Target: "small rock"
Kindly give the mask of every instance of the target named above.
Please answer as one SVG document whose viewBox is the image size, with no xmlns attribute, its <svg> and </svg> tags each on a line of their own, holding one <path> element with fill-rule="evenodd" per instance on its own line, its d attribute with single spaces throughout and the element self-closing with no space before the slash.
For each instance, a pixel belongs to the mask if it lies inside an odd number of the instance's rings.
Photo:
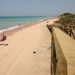
<svg viewBox="0 0 75 75">
<path fill-rule="evenodd" d="M 33 53 L 35 54 L 37 52 L 34 51 Z"/>
</svg>

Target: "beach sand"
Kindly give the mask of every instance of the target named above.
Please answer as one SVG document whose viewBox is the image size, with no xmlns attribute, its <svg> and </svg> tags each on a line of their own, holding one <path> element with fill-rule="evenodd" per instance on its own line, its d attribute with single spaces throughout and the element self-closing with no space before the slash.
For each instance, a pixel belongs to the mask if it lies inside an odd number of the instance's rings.
<svg viewBox="0 0 75 75">
<path fill-rule="evenodd" d="M 48 24 L 52 24 L 55 20 L 56 22 L 56 19 L 50 19 L 52 20 L 46 20 L 41 22 L 26 26 L 17 28 L 17 29 L 12 30 L 5 32 L 6 37 L 7 35 L 7 40 L 3 42 L 0 42 L 0 43 L 7 44 L 8 44 L 7 46 L 3 45 L 0 46 L 0 75 L 50 75 L 51 73 L 51 47 L 50 49 L 51 45 L 51 36 L 49 31 L 46 26 L 47 25 L 47 21 L 48 21 Z"/>
</svg>

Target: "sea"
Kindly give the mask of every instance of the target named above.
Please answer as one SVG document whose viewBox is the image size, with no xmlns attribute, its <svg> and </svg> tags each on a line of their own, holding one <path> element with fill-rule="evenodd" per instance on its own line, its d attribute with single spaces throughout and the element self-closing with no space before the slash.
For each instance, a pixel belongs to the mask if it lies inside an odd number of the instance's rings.
<svg viewBox="0 0 75 75">
<path fill-rule="evenodd" d="M 0 31 L 8 30 L 14 28 L 15 28 L 20 25 L 26 25 L 33 22 L 45 19 L 49 19 L 53 17 L 47 16 L 0 16 Z"/>
</svg>

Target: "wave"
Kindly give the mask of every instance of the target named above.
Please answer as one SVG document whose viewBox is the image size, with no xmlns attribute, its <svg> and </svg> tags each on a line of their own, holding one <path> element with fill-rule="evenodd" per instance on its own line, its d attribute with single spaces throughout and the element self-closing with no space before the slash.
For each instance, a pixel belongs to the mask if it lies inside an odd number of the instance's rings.
<svg viewBox="0 0 75 75">
<path fill-rule="evenodd" d="M 21 25 L 15 25 L 17 26 L 9 27 L 10 28 L 0 30 L 0 33 L 7 31 L 8 31 L 21 27 Z"/>
</svg>

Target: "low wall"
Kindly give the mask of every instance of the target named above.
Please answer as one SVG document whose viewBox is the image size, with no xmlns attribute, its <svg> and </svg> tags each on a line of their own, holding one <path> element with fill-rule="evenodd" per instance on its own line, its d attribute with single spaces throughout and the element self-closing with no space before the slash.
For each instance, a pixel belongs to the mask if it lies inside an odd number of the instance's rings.
<svg viewBox="0 0 75 75">
<path fill-rule="evenodd" d="M 51 75 L 67 75 L 67 62 L 65 58 L 59 43 L 53 28 L 52 25 L 47 25 L 47 27 L 51 33 L 51 37 L 52 35 L 51 40 Z"/>
</svg>

